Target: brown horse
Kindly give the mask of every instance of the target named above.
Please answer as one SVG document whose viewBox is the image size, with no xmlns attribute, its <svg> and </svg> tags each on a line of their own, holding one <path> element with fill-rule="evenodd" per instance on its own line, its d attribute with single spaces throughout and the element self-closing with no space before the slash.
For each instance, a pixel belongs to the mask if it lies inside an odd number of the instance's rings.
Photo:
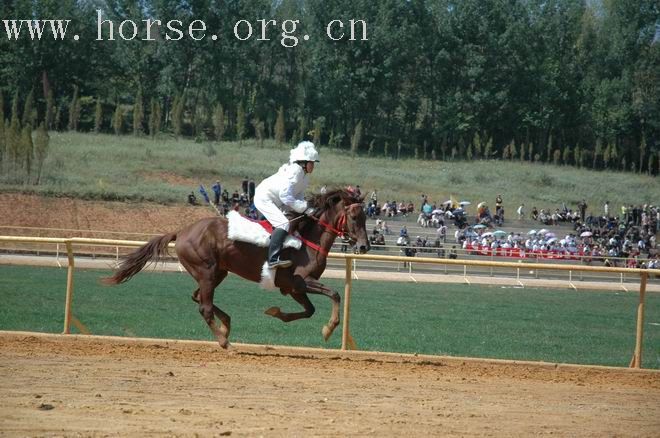
<svg viewBox="0 0 660 438">
<path fill-rule="evenodd" d="M 150 262 L 156 262 L 167 253 L 168 243 L 176 241 L 175 249 L 180 262 L 198 283 L 198 288 L 193 292 L 192 299 L 199 304 L 199 311 L 222 347 L 227 349 L 230 330 L 230 317 L 213 303 L 215 288 L 232 272 L 250 281 L 261 282 L 262 268 L 267 256 L 267 248 L 228 239 L 228 220 L 220 217 L 208 217 L 200 220 L 177 232 L 156 237 L 126 257 L 112 276 L 102 279 L 107 284 L 118 284 L 126 281 L 139 272 Z M 354 248 L 355 252 L 364 253 L 370 249 L 366 228 L 366 215 L 363 209 L 362 199 L 345 190 L 335 190 L 310 198 L 309 205 L 317 209 L 317 218 L 302 216 L 296 218 L 299 233 L 307 242 L 301 250 L 284 249 L 281 257 L 292 260 L 292 267 L 276 270 L 275 284 L 284 295 L 288 294 L 304 307 L 304 311 L 295 313 L 284 313 L 277 307 L 268 308 L 265 313 L 286 322 L 312 317 L 315 309 L 306 293 L 322 294 L 329 297 L 333 303 L 330 320 L 322 329 L 323 338 L 327 340 L 339 323 L 340 297 L 338 293 L 322 285 L 318 280 L 326 268 L 327 254 L 338 235 L 343 235 Z M 220 320 L 220 326 L 216 325 L 214 315 Z"/>
</svg>

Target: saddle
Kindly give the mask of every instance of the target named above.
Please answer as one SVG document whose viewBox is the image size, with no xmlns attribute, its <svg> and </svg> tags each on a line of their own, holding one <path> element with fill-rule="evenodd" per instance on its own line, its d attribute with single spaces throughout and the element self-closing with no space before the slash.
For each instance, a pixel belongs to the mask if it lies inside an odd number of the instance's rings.
<svg viewBox="0 0 660 438">
<path fill-rule="evenodd" d="M 232 240 L 246 242 L 262 247 L 268 247 L 270 240 L 270 236 L 273 229 L 272 225 L 266 220 L 260 221 L 255 221 L 241 215 L 237 212 L 232 210 L 226 216 L 228 223 L 228 238 Z M 300 249 L 302 246 L 302 241 L 297 237 L 290 234 L 285 240 L 283 247 L 288 248 Z"/>
</svg>

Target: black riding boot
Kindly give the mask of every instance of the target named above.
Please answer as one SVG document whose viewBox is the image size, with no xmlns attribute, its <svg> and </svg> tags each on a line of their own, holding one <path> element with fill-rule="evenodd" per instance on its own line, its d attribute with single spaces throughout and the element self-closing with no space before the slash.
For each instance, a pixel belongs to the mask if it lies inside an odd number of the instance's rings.
<svg viewBox="0 0 660 438">
<path fill-rule="evenodd" d="M 268 265 L 269 269 L 285 268 L 291 266 L 292 262 L 289 260 L 280 260 L 280 255 L 284 241 L 288 235 L 288 232 L 286 230 L 279 228 L 275 228 L 272 234 L 270 239 L 270 243 L 268 251 Z"/>
</svg>

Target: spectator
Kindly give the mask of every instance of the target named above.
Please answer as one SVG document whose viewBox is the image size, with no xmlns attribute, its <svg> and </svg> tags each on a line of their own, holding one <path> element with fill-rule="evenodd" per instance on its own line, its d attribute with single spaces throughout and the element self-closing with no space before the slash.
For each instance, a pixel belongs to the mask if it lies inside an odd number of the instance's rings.
<svg viewBox="0 0 660 438">
<path fill-rule="evenodd" d="M 246 175 L 243 180 L 241 185 L 242 189 L 242 193 L 246 194 L 248 193 L 249 185 L 249 179 Z"/>
<path fill-rule="evenodd" d="M 584 199 L 578 203 L 578 208 L 580 212 L 581 221 L 584 222 L 585 222 L 586 216 L 587 204 L 585 200 Z"/>
<path fill-rule="evenodd" d="M 221 185 L 219 181 L 220 180 L 216 180 L 212 187 L 212 189 L 214 193 L 214 201 L 215 205 L 219 205 L 220 203 L 222 191 Z"/>
<path fill-rule="evenodd" d="M 609 218 L 609 201 L 606 201 L 604 205 L 604 216 L 605 218 Z"/>
<path fill-rule="evenodd" d="M 197 202 L 196 197 L 194 193 L 194 191 L 192 191 L 188 196 L 188 203 L 191 205 L 197 205 Z"/>
<path fill-rule="evenodd" d="M 449 253 L 449 259 L 457 259 L 457 254 L 456 245 L 453 245 L 452 248 Z"/>
<path fill-rule="evenodd" d="M 442 241 L 442 242 L 446 243 L 447 231 L 447 226 L 443 225 L 441 225 L 438 229 L 437 227 L 436 233 L 437 239 Z"/>
<path fill-rule="evenodd" d="M 523 203 L 518 207 L 517 212 L 519 221 L 524 219 L 524 203 Z"/>
<path fill-rule="evenodd" d="M 539 216 L 539 213 L 536 207 L 534 206 L 532 209 L 531 213 L 531 217 L 533 220 L 537 220 Z"/>
<path fill-rule="evenodd" d="M 370 239 L 372 245 L 385 245 L 385 241 L 384 236 L 383 234 L 379 232 L 377 228 L 374 228 L 373 234 Z"/>
<path fill-rule="evenodd" d="M 372 201 L 374 205 L 377 205 L 377 191 L 378 190 L 374 189 L 370 196 L 370 200 Z"/>
<path fill-rule="evenodd" d="M 255 189 L 255 181 L 252 179 L 251 179 L 248 184 L 248 203 L 250 203 L 250 204 L 254 201 Z"/>
</svg>

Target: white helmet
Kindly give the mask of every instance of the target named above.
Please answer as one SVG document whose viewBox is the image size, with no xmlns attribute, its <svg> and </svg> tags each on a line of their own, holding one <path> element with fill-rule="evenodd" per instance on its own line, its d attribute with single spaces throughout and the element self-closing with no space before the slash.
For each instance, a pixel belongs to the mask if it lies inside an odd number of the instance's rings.
<svg viewBox="0 0 660 438">
<path fill-rule="evenodd" d="M 298 144 L 296 148 L 292 149 L 290 152 L 290 163 L 294 163 L 298 161 L 312 161 L 319 162 L 319 155 L 313 143 L 309 141 L 303 141 Z"/>
</svg>

